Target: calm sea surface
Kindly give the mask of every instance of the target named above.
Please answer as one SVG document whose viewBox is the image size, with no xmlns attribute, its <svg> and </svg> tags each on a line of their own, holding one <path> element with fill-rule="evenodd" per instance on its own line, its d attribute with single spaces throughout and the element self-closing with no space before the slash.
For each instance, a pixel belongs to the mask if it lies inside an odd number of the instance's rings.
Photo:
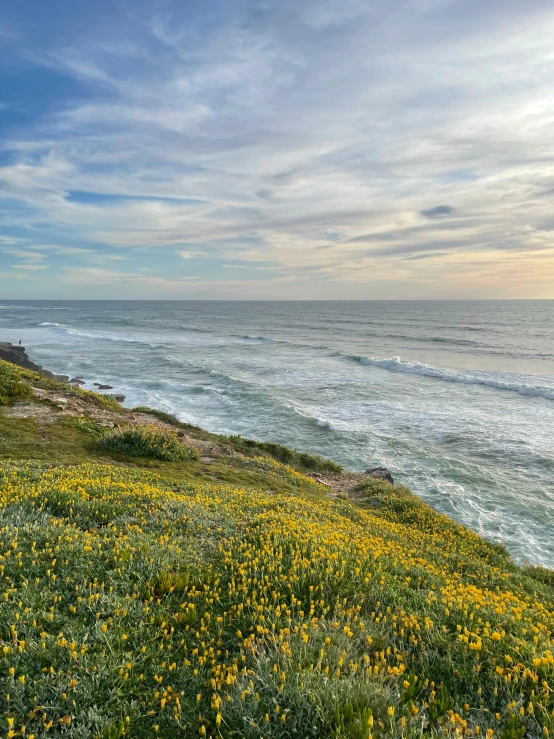
<svg viewBox="0 0 554 739">
<path fill-rule="evenodd" d="M 180 419 L 219 433 L 239 433 L 249 437 L 274 441 L 329 457 L 354 471 L 383 464 L 429 504 L 490 539 L 505 542 L 515 559 L 554 567 L 554 301 L 414 302 L 191 302 L 4 301 L 0 306 L 0 340 L 23 341 L 33 360 L 56 372 L 82 375 L 91 389 L 94 381 L 109 383 L 127 396 L 126 406 L 148 405 L 175 413 Z"/>
</svg>

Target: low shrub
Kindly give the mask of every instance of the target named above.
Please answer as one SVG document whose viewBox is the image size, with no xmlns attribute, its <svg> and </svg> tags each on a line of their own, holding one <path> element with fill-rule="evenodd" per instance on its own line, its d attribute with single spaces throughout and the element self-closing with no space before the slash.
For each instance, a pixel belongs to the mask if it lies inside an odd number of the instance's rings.
<svg viewBox="0 0 554 739">
<path fill-rule="evenodd" d="M 339 465 L 330 460 L 325 459 L 319 456 L 295 451 L 280 444 L 268 442 L 261 442 L 245 438 L 239 435 L 228 436 L 228 438 L 235 448 L 244 453 L 252 452 L 256 454 L 263 452 L 280 462 L 305 471 L 325 473 L 338 473 L 343 470 Z"/>
<path fill-rule="evenodd" d="M 389 482 L 376 478 L 372 478 L 368 477 L 356 485 L 353 490 L 354 497 L 361 500 L 369 498 L 373 498 L 390 494 L 394 487 Z"/>
<path fill-rule="evenodd" d="M 31 386 L 22 379 L 24 375 L 16 365 L 0 360 L 0 405 L 7 405 L 13 401 L 25 399 L 32 396 Z"/>
<path fill-rule="evenodd" d="M 176 461 L 188 459 L 195 459 L 197 455 L 194 449 L 181 443 L 177 435 L 171 432 L 161 430 L 153 426 L 142 427 L 138 426 L 131 426 L 118 428 L 105 434 L 100 441 L 101 446 L 106 450 L 136 457 L 147 457 L 169 461 Z"/>
<path fill-rule="evenodd" d="M 527 576 L 554 589 L 554 570 L 545 568 L 540 566 L 527 565 L 523 570 Z"/>
</svg>

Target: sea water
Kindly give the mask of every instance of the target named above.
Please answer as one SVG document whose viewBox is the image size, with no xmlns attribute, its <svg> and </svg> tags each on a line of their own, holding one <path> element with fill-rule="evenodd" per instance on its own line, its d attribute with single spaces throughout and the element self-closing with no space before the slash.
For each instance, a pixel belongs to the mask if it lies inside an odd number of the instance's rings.
<svg viewBox="0 0 554 739">
<path fill-rule="evenodd" d="M 390 468 L 396 480 L 407 485 L 430 505 L 493 541 L 505 543 L 515 560 L 554 567 L 554 301 L 474 301 L 232 302 L 4 301 L 0 306 L 0 340 L 24 343 L 32 360 L 55 372 L 83 376 L 91 390 L 93 381 L 109 384 L 126 396 L 125 406 L 150 405 L 214 432 L 269 440 L 328 457 L 352 471 L 378 465 Z"/>
</svg>

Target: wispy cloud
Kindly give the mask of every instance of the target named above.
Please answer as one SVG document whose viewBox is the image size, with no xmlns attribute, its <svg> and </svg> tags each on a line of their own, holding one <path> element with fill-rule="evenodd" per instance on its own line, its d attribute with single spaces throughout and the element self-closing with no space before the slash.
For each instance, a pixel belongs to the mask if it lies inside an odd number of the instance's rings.
<svg viewBox="0 0 554 739">
<path fill-rule="evenodd" d="M 224 282 L 232 293 L 238 269 L 279 273 L 271 288 L 287 297 L 374 297 L 386 281 L 388 297 L 474 296 L 477 283 L 485 296 L 554 296 L 554 287 L 542 279 L 554 253 L 554 220 L 551 207 L 554 173 L 551 139 L 554 12 L 548 0 L 519 3 L 446 0 L 333 0 L 275 4 L 238 2 L 227 6 L 216 17 L 199 7 L 168 1 L 154 13 L 148 3 L 123 1 L 89 17 L 84 7 L 57 28 L 43 4 L 31 0 L 40 35 L 13 10 L 8 14 L 2 64 L 12 72 L 14 90 L 7 90 L 5 104 L 11 109 L 10 92 L 21 112 L 0 129 L 0 227 L 15 234 L 1 253 L 26 264 L 60 262 L 51 284 L 66 292 L 69 283 L 96 285 L 99 295 L 116 295 L 121 285 L 165 297 L 166 289 L 196 281 L 201 296 L 218 295 Z M 157 249 L 157 276 L 139 278 L 144 253 Z M 25 73 L 28 69 L 43 81 L 41 104 L 36 106 Z M 202 263 L 202 273 L 180 278 L 174 261 Z M 242 297 L 255 297 L 268 286 L 244 276 Z M 99 263 L 125 255 L 126 272 L 104 269 Z M 503 261 L 494 278 L 489 270 L 494 260 Z"/>
<path fill-rule="evenodd" d="M 192 259 L 205 256 L 207 252 L 203 251 L 189 251 L 181 250 L 176 253 L 183 259 Z"/>
<path fill-rule="evenodd" d="M 62 278 L 63 282 L 73 285 L 83 285 L 134 284 L 145 287 L 180 288 L 188 282 L 197 279 L 196 277 L 184 277 L 174 280 L 169 279 L 159 276 L 148 276 L 138 273 L 124 273 L 112 270 L 92 267 L 85 268 L 64 268 Z"/>
<path fill-rule="evenodd" d="M 46 269 L 46 265 L 30 263 L 24 263 L 20 264 L 16 264 L 12 265 L 12 269 L 19 269 L 29 271 L 31 272 Z"/>
<path fill-rule="evenodd" d="M 1 249 L 1 253 L 14 257 L 18 259 L 26 260 L 31 261 L 40 261 L 44 259 L 44 254 L 37 252 L 31 251 L 27 251 L 23 248 L 17 249 L 13 249 L 11 248 L 7 249 L 3 248 L 5 249 Z"/>
</svg>

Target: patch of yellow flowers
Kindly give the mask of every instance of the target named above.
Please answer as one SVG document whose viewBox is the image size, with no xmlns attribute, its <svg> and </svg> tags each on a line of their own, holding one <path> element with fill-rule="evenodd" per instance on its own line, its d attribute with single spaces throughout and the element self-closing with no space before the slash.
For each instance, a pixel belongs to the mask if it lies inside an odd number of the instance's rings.
<svg viewBox="0 0 554 739">
<path fill-rule="evenodd" d="M 248 467 L 254 467 L 270 474 L 284 479 L 295 486 L 302 487 L 308 486 L 319 492 L 326 492 L 327 488 L 312 477 L 302 473 L 287 464 L 283 464 L 268 456 L 260 455 L 251 458 L 247 457 L 243 457 L 243 463 Z"/>
<path fill-rule="evenodd" d="M 5 736 L 144 737 L 158 736 L 347 738 L 434 736 L 486 737 L 547 736 L 554 726 L 553 590 L 515 567 L 504 552 L 413 499 L 391 491 L 390 504 L 364 511 L 345 501 L 318 500 L 221 485 L 170 485 L 152 474 L 111 466 L 90 465 L 41 469 L 27 463 L 5 463 L 0 472 L 0 728 Z"/>
</svg>

